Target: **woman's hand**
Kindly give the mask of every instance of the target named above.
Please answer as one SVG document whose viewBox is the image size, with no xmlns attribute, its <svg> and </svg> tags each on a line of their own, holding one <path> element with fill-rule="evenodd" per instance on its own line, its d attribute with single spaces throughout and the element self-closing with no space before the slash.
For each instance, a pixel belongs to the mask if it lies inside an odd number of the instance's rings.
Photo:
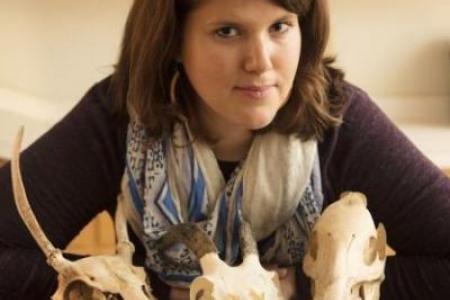
<svg viewBox="0 0 450 300">
<path fill-rule="evenodd" d="M 266 269 L 272 271 L 276 271 L 278 274 L 280 282 L 281 291 L 284 299 L 296 299 L 296 287 L 295 268 L 294 266 L 288 267 L 279 267 L 275 265 L 271 265 L 269 266 L 265 266 Z"/>
<path fill-rule="evenodd" d="M 172 287 L 170 291 L 170 300 L 189 300 L 189 289 L 187 288 L 182 288 Z"/>
</svg>

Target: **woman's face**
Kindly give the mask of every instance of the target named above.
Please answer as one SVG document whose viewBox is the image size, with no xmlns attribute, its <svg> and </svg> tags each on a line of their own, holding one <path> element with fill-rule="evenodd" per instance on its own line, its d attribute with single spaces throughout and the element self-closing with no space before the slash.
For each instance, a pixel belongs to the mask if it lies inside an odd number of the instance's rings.
<svg viewBox="0 0 450 300">
<path fill-rule="evenodd" d="M 207 0 L 188 15 L 183 36 L 181 60 L 190 82 L 200 99 L 196 104 L 196 108 L 204 125 L 213 124 L 214 129 L 205 128 L 218 138 L 230 131 L 248 131 L 263 128 L 271 122 L 280 108 L 287 100 L 292 86 L 300 56 L 301 36 L 297 15 L 286 10 L 267 0 Z"/>
</svg>

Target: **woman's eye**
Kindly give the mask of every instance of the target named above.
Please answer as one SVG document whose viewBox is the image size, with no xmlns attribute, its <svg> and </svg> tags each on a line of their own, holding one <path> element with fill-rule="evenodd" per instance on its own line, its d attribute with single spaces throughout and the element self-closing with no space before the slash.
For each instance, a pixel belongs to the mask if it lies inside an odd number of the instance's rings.
<svg viewBox="0 0 450 300">
<path fill-rule="evenodd" d="M 278 22 L 274 24 L 273 24 L 271 28 L 271 32 L 278 33 L 283 33 L 289 30 L 291 26 L 292 25 L 286 22 Z"/>
<path fill-rule="evenodd" d="M 234 37 L 238 35 L 238 31 L 236 28 L 230 26 L 224 27 L 223 27 L 215 31 L 216 35 L 222 38 L 230 38 Z"/>
</svg>

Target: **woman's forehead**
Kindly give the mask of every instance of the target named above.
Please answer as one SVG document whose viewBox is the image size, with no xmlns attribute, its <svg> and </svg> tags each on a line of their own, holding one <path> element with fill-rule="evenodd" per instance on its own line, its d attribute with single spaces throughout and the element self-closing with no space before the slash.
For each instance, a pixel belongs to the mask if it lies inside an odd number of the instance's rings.
<svg viewBox="0 0 450 300">
<path fill-rule="evenodd" d="M 285 17 L 291 15 L 295 15 L 294 13 L 287 10 L 274 1 L 268 0 L 202 0 L 191 13 L 191 17 L 200 19 L 196 20 L 206 24 L 215 23 L 222 23 L 225 21 L 231 21 L 239 23 L 255 22 L 270 19 L 270 20 Z"/>
<path fill-rule="evenodd" d="M 182 5 L 180 6 L 188 9 L 188 10 L 197 8 L 204 5 L 211 4 L 228 4 L 237 8 L 238 9 L 244 5 L 253 6 L 259 2 L 259 4 L 266 3 L 273 4 L 277 6 L 282 7 L 290 11 L 300 14 L 304 13 L 307 11 L 314 0 L 179 0 L 178 5 Z"/>
</svg>

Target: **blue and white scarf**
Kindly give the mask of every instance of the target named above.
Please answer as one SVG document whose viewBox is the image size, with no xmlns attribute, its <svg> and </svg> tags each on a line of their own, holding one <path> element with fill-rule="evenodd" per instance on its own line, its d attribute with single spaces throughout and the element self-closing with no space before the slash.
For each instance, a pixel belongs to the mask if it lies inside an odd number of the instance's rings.
<svg viewBox="0 0 450 300">
<path fill-rule="evenodd" d="M 300 262 L 304 254 L 308 236 L 312 226 L 320 214 L 323 201 L 320 178 L 320 172 L 316 141 L 303 142 L 297 137 L 278 134 L 271 132 L 256 136 L 245 159 L 241 161 L 227 182 L 224 179 L 215 156 L 210 147 L 201 141 L 193 141 L 187 125 L 177 124 L 172 135 L 156 139 L 149 138 L 144 127 L 137 122 L 130 122 L 128 130 L 127 141 L 126 168 L 122 182 L 122 192 L 125 197 L 125 210 L 131 226 L 146 248 L 146 266 L 158 273 L 161 279 L 173 286 L 186 286 L 201 272 L 198 260 L 184 245 L 179 244 L 167 250 L 165 254 L 175 263 L 169 263 L 153 245 L 174 224 L 189 222 L 197 222 L 215 242 L 221 258 L 232 266 L 240 260 L 238 233 L 241 215 L 251 224 L 254 235 L 259 244 L 260 255 L 262 263 L 276 263 L 280 265 L 289 265 Z"/>
</svg>

